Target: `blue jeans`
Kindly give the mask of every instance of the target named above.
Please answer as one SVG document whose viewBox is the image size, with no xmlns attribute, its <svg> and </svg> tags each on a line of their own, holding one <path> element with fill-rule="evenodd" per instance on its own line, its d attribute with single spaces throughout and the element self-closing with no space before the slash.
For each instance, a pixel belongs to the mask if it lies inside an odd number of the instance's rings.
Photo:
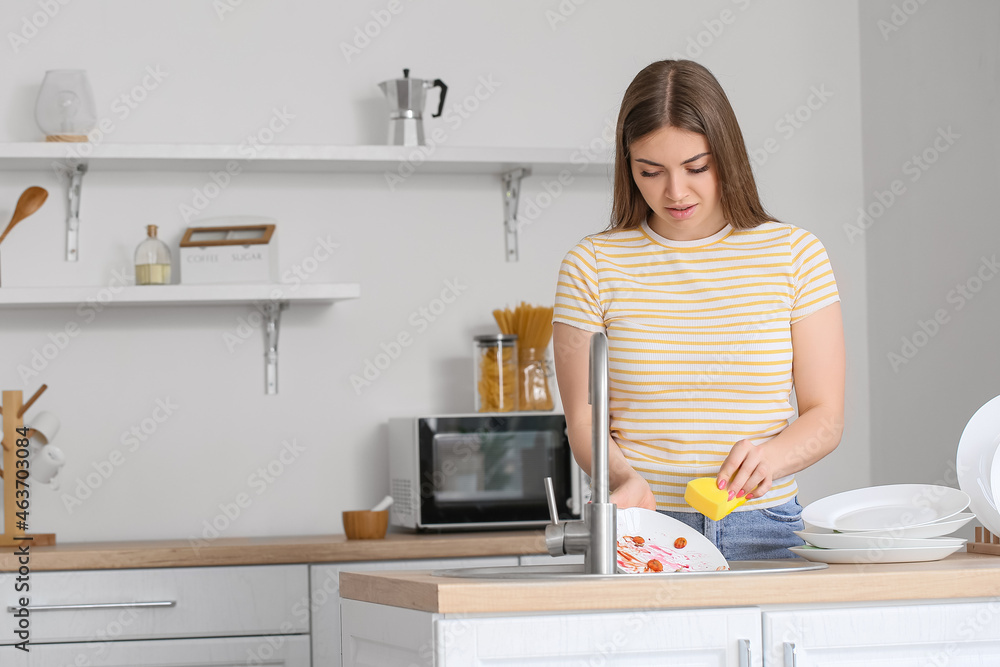
<svg viewBox="0 0 1000 667">
<path fill-rule="evenodd" d="M 785 503 L 765 509 L 734 511 L 719 521 L 714 521 L 697 512 L 660 512 L 680 521 L 700 532 L 716 546 L 727 560 L 753 560 L 795 558 L 795 553 L 788 551 L 788 547 L 804 545 L 803 541 L 793 532 L 804 530 L 804 524 L 801 518 L 802 508 L 797 501 L 797 496 Z"/>
</svg>

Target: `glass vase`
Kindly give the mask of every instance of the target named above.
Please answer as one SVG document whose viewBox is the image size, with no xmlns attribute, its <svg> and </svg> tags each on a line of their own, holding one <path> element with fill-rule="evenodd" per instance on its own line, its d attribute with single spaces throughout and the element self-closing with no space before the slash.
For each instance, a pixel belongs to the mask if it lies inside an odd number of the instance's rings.
<svg viewBox="0 0 1000 667">
<path fill-rule="evenodd" d="M 35 116 L 38 126 L 45 133 L 47 142 L 86 142 L 88 133 L 97 126 L 97 114 L 93 95 L 85 70 L 48 70 L 45 75 L 36 101 Z"/>
</svg>

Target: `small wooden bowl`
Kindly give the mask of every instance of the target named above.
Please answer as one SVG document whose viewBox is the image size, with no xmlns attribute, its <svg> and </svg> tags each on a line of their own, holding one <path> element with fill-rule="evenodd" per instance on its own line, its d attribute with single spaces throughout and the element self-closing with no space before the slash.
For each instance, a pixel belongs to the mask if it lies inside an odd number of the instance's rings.
<svg viewBox="0 0 1000 667">
<path fill-rule="evenodd" d="M 387 530 L 389 514 L 389 510 L 375 512 L 368 510 L 360 511 L 346 511 L 342 513 L 345 532 L 348 539 L 380 539 L 384 538 Z"/>
</svg>

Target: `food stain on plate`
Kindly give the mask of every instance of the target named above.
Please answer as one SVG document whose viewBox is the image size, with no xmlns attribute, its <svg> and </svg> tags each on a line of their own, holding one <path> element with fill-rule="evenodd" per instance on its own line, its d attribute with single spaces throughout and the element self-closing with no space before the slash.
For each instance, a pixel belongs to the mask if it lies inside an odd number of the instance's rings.
<svg viewBox="0 0 1000 667">
<path fill-rule="evenodd" d="M 623 535 L 617 542 L 618 566 L 622 572 L 631 573 L 703 571 L 710 569 L 700 553 L 685 551 L 688 540 L 684 537 L 678 537 L 673 542 L 672 548 L 661 547 L 638 535 Z M 727 570 L 729 566 L 717 566 L 714 570 Z"/>
<path fill-rule="evenodd" d="M 617 512 L 617 563 L 620 572 L 630 574 L 690 572 L 704 572 L 730 569 L 727 561 L 715 545 L 698 531 L 678 520 L 657 512 L 640 508 L 628 508 Z"/>
</svg>

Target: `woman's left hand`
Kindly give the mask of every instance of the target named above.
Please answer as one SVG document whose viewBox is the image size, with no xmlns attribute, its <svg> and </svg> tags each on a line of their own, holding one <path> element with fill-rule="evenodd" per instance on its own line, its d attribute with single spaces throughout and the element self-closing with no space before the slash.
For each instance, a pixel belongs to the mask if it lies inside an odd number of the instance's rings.
<svg viewBox="0 0 1000 667">
<path fill-rule="evenodd" d="M 765 450 L 761 447 L 756 446 L 749 440 L 745 439 L 737 442 L 733 447 L 724 462 L 717 477 L 718 488 L 729 491 L 729 500 L 746 495 L 748 499 L 765 495 L 771 488 L 773 481 L 773 468 L 765 456 Z"/>
</svg>

